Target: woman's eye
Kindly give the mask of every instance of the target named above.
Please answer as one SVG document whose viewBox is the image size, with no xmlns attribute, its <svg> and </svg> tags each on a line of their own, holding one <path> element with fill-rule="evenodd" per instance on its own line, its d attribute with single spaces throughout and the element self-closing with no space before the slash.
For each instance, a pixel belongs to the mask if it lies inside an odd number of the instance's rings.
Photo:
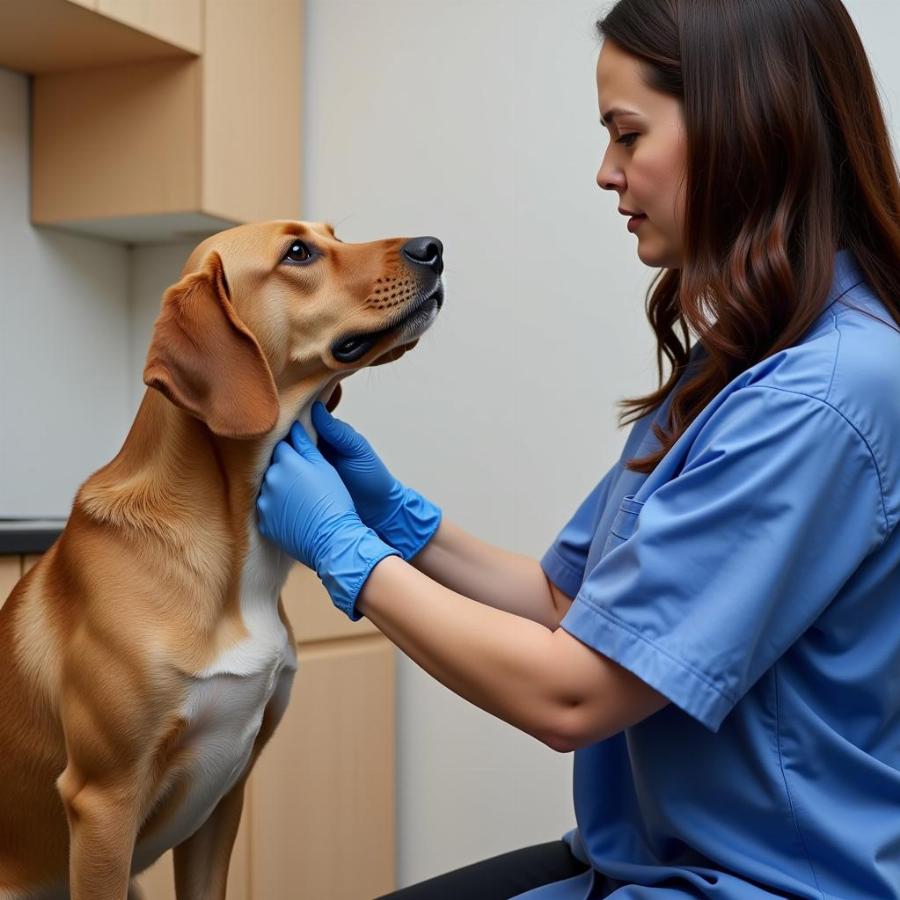
<svg viewBox="0 0 900 900">
<path fill-rule="evenodd" d="M 615 143 L 624 144 L 625 146 L 629 146 L 633 145 L 634 141 L 639 135 L 636 133 L 630 133 L 621 136 Z"/>
<path fill-rule="evenodd" d="M 294 262 L 305 262 L 311 258 L 311 253 L 307 245 L 298 241 L 293 243 L 283 259 Z"/>
</svg>

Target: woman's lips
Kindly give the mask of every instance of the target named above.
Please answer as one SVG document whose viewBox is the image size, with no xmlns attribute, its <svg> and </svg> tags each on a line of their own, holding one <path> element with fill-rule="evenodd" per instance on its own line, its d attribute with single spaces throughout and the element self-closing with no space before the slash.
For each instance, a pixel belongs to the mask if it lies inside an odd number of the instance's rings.
<svg viewBox="0 0 900 900">
<path fill-rule="evenodd" d="M 637 216 L 633 216 L 628 220 L 627 224 L 627 228 L 631 233 L 635 232 L 641 223 L 646 219 L 646 215 L 641 215 Z"/>
</svg>

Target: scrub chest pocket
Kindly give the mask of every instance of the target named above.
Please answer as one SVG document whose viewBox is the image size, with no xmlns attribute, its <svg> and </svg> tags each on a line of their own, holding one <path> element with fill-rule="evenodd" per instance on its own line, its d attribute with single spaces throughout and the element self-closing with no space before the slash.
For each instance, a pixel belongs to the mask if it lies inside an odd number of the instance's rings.
<svg viewBox="0 0 900 900">
<path fill-rule="evenodd" d="M 633 495 L 629 495 L 623 498 L 614 517 L 603 547 L 602 555 L 606 556 L 608 552 L 629 538 L 634 532 L 637 526 L 639 515 L 644 503 L 633 499 Z"/>
</svg>

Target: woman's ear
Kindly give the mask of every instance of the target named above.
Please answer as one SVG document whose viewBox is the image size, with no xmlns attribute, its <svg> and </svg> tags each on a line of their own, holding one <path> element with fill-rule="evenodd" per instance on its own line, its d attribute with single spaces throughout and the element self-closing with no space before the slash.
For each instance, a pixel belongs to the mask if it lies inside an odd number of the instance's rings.
<svg viewBox="0 0 900 900">
<path fill-rule="evenodd" d="M 239 319 L 231 302 L 220 256 L 213 250 L 204 259 L 200 271 L 188 274 L 164 293 L 161 313 L 156 321 L 143 375 L 144 383 L 160 391 L 173 403 L 204 422 L 217 435 L 234 438 L 257 438 L 273 429 L 279 416 L 279 403 L 272 373 L 255 337 Z"/>
</svg>

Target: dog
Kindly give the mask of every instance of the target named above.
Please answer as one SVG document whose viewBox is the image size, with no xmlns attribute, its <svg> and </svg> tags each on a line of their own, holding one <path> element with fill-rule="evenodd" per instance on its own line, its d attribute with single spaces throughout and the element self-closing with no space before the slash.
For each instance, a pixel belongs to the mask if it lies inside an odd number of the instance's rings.
<svg viewBox="0 0 900 900">
<path fill-rule="evenodd" d="M 340 381 L 362 367 L 392 362 L 414 347 L 444 304 L 443 247 L 437 238 L 396 238 L 361 244 L 342 243 L 329 224 L 286 220 L 237 226 L 206 239 L 190 254 L 179 281 L 164 293 L 142 376 L 148 388 L 119 454 L 80 485 L 63 533 L 15 588 L 0 612 L 0 899 L 120 900 L 137 894 L 131 879 L 173 847 L 177 896 L 224 898 L 230 855 L 240 819 L 246 779 L 286 708 L 296 667 L 295 643 L 279 595 L 293 560 L 259 535 L 254 501 L 274 447 L 298 417 L 315 441 L 309 408 L 319 398 L 332 410 L 340 399 Z"/>
</svg>

